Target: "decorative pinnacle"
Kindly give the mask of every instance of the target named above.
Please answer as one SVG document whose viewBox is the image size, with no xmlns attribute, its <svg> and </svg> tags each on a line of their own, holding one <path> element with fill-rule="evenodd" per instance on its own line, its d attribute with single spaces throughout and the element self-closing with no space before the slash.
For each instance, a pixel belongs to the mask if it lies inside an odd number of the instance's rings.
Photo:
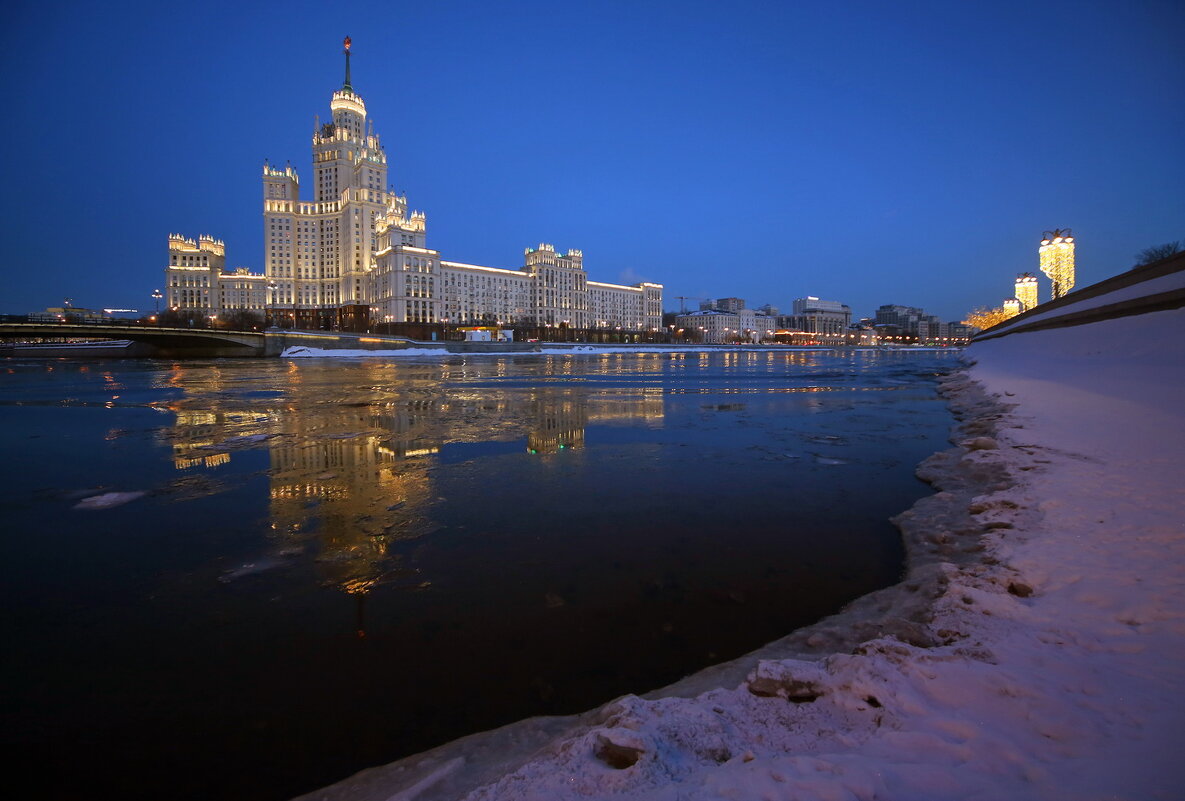
<svg viewBox="0 0 1185 801">
<path fill-rule="evenodd" d="M 342 89 L 346 91 L 353 92 L 353 88 L 351 83 L 350 60 L 350 56 L 351 40 L 349 36 L 344 37 L 343 45 L 345 58 L 345 78 Z"/>
</svg>

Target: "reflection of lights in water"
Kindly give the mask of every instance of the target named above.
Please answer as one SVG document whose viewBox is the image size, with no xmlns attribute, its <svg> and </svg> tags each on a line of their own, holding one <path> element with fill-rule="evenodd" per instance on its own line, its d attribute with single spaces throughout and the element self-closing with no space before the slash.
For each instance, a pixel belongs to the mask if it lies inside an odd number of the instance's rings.
<svg viewBox="0 0 1185 801">
<path fill-rule="evenodd" d="M 366 594 L 376 583 L 376 579 L 372 578 L 352 578 L 347 580 L 340 585 L 343 590 L 349 594 Z"/>
<path fill-rule="evenodd" d="M 436 447 L 427 448 L 409 449 L 403 452 L 403 456 L 408 458 L 438 454 L 440 449 Z M 380 448 L 380 451 L 386 451 L 387 449 Z"/>
<path fill-rule="evenodd" d="M 291 362 L 269 387 L 283 400 L 227 399 L 217 385 L 222 376 L 175 367 L 169 381 L 187 394 L 160 407 L 176 416 L 173 427 L 161 436 L 172 449 L 177 470 L 207 469 L 228 463 L 236 450 L 265 451 L 270 456 L 268 536 L 282 548 L 293 548 L 313 559 L 319 582 L 360 598 L 384 584 L 400 585 L 408 570 L 390 550 L 394 543 L 431 536 L 439 530 L 433 512 L 439 491 L 430 472 L 445 443 L 504 441 L 525 436 L 537 454 L 581 449 L 588 421 L 663 420 L 666 391 L 660 377 L 648 386 L 617 387 L 591 392 L 563 384 L 588 366 L 587 360 L 555 359 L 540 378 L 557 380 L 524 392 L 521 386 L 499 387 L 448 386 L 470 380 L 493 382 L 518 375 L 513 362 L 397 366 L 368 364 L 356 368 L 364 383 L 355 388 L 328 387 L 324 379 L 332 375 L 336 382 L 349 366 L 334 365 L 330 370 Z M 651 373 L 665 356 L 647 353 L 645 360 L 614 355 L 600 372 L 611 375 Z M 431 582 L 418 580 L 404 589 L 422 589 Z M 231 442 L 230 451 L 204 452 Z M 675 361 L 685 365 L 691 358 L 679 353 Z"/>
</svg>

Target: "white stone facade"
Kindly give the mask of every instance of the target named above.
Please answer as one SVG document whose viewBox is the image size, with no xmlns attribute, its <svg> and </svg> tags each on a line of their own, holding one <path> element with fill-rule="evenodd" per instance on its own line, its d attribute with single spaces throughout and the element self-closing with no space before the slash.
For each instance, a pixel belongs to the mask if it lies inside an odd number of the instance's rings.
<svg viewBox="0 0 1185 801">
<path fill-rule="evenodd" d="M 266 164 L 263 169 L 265 270 L 272 292 L 269 301 L 281 319 L 286 311 L 300 321 L 333 309 L 366 304 L 373 323 L 483 323 L 658 331 L 662 325 L 662 285 L 647 283 L 630 286 L 589 282 L 580 250 L 559 253 L 550 244 L 526 249 L 522 268 L 509 269 L 442 261 L 438 251 L 426 248 L 426 215 L 408 209 L 407 199 L 387 190 L 387 161 L 382 145 L 368 120 L 364 100 L 351 88 L 347 45 L 345 84 L 331 99 L 332 122 L 316 126 L 312 137 L 316 200 L 301 201 L 299 177 L 290 165 L 282 169 Z"/>
<path fill-rule="evenodd" d="M 686 313 L 676 316 L 676 335 L 689 340 L 707 343 L 751 342 L 756 343 L 772 338 L 775 331 L 775 319 L 750 309 L 741 309 L 736 312 L 717 310 L 713 309 Z"/>
<path fill-rule="evenodd" d="M 203 234 L 196 240 L 172 233 L 168 239 L 169 261 L 165 271 L 166 307 L 173 310 L 199 313 L 205 316 L 216 317 L 223 312 L 239 310 L 259 311 L 262 318 L 267 304 L 266 280 L 264 275 L 250 272 L 241 267 L 228 272 L 225 266 L 225 243 Z"/>
<path fill-rule="evenodd" d="M 788 329 L 820 335 L 834 336 L 847 334 L 851 324 L 852 313 L 850 307 L 839 302 L 822 300 L 813 296 L 796 299 L 793 303 L 793 315 L 782 319 Z"/>
</svg>

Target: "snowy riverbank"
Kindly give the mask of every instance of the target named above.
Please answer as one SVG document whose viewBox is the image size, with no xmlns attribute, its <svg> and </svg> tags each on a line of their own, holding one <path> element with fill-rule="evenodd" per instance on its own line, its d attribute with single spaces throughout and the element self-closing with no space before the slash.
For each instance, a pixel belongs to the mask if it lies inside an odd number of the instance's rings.
<svg viewBox="0 0 1185 801">
<path fill-rule="evenodd" d="M 898 518 L 911 553 L 906 581 L 856 602 L 848 610 L 737 661 L 711 669 L 646 698 L 627 696 L 578 718 L 532 720 L 471 737 L 352 778 L 305 798 L 365 801 L 372 799 L 791 799 L 1030 799 L 1177 798 L 1185 776 L 1177 751 L 1185 738 L 1185 469 L 1185 412 L 1180 401 L 1185 385 L 1185 310 L 1178 309 L 976 343 L 968 352 L 971 368 L 948 379 L 943 387 L 962 422 L 955 438 L 962 446 L 927 459 L 918 472 L 940 490 Z M 456 671 L 481 670 L 480 658 Z"/>
</svg>

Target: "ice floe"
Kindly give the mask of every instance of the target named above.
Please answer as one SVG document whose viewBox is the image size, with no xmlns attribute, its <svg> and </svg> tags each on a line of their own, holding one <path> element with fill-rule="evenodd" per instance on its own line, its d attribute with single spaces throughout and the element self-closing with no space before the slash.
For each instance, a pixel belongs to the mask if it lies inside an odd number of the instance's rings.
<svg viewBox="0 0 1185 801">
<path fill-rule="evenodd" d="M 132 491 L 128 492 L 108 492 L 84 498 L 72 508 L 80 510 L 101 510 L 108 509 L 123 505 L 136 500 L 148 494 L 144 491 Z"/>
</svg>

